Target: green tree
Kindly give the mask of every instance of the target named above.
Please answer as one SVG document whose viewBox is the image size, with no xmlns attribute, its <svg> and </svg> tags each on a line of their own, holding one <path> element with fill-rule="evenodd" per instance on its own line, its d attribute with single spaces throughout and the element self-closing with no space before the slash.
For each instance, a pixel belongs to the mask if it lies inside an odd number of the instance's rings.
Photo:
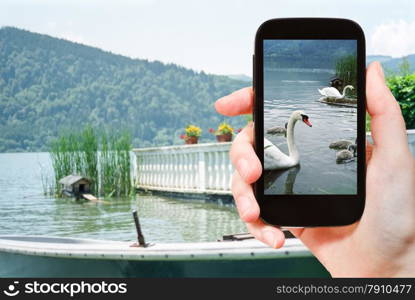
<svg viewBox="0 0 415 300">
<path fill-rule="evenodd" d="M 34 151 L 47 150 L 47 144 L 63 130 L 77 130 L 90 123 L 95 129 L 110 130 L 127 129 L 132 135 L 132 140 L 135 147 L 163 145 L 182 143 L 177 134 L 186 124 L 194 123 L 204 129 L 201 141 L 212 141 L 213 137 L 208 134 L 208 128 L 215 126 L 224 119 L 217 114 L 212 104 L 218 98 L 246 85 L 246 83 L 223 76 L 211 75 L 187 69 L 174 64 L 167 64 L 138 59 L 132 59 L 90 47 L 14 28 L 6 27 L 0 29 L 0 151 Z M 233 126 L 240 127 L 244 124 L 243 118 L 232 119 Z"/>
<path fill-rule="evenodd" d="M 415 127 L 415 73 L 408 75 L 401 75 L 389 77 L 387 81 L 388 85 L 399 104 L 401 108 L 406 124 L 407 128 L 414 129 Z"/>
</svg>

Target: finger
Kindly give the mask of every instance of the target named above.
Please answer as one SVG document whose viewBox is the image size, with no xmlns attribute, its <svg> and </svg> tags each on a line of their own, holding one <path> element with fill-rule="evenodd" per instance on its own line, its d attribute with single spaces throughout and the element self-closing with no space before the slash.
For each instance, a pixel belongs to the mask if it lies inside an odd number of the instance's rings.
<svg viewBox="0 0 415 300">
<path fill-rule="evenodd" d="M 252 187 L 241 178 L 238 172 L 234 172 L 232 180 L 232 191 L 239 214 L 242 220 L 246 222 L 249 232 L 257 239 L 274 248 L 280 248 L 284 244 L 285 238 L 284 234 L 280 229 L 264 224 L 262 220 L 259 219 L 259 214 L 260 210 L 257 202 L 253 194 Z"/>
<path fill-rule="evenodd" d="M 235 116 L 243 114 L 247 114 L 252 113 L 253 103 L 253 91 L 251 87 L 247 87 L 242 89 L 241 89 L 219 99 L 215 103 L 215 107 L 217 111 L 221 114 L 228 116 Z"/>
<path fill-rule="evenodd" d="M 256 181 L 260 176 L 262 171 L 262 167 L 260 161 L 255 152 L 252 145 L 253 143 L 253 123 L 244 128 L 237 136 L 232 144 L 230 152 L 230 157 L 232 162 L 236 169 L 244 180 L 248 183 L 252 183 Z"/>
<path fill-rule="evenodd" d="M 256 221 L 259 217 L 260 210 L 257 202 L 254 195 L 251 185 L 245 182 L 243 178 L 239 174 L 239 172 L 235 171 L 232 178 L 232 192 L 238 212 L 241 218 L 245 222 L 252 222 Z"/>
<path fill-rule="evenodd" d="M 296 238 L 300 238 L 301 236 L 301 235 L 305 229 L 306 228 L 296 228 L 292 227 L 294 228 L 285 228 L 288 229 Z"/>
<path fill-rule="evenodd" d="M 370 160 L 372 156 L 373 149 L 373 145 L 367 140 L 366 141 L 366 166 Z"/>
<path fill-rule="evenodd" d="M 366 76 L 367 109 L 371 117 L 371 121 L 372 137 L 375 145 L 384 150 L 395 157 L 399 152 L 408 148 L 405 124 L 402 115 L 399 105 L 386 85 L 382 69 L 380 63 L 374 62 L 369 65 Z"/>
<path fill-rule="evenodd" d="M 247 224 L 248 229 L 253 236 L 257 239 L 273 248 L 278 248 L 282 247 L 285 241 L 285 237 L 283 232 L 278 228 L 270 226 L 265 224 L 262 220 L 258 219 L 257 221 Z"/>
</svg>

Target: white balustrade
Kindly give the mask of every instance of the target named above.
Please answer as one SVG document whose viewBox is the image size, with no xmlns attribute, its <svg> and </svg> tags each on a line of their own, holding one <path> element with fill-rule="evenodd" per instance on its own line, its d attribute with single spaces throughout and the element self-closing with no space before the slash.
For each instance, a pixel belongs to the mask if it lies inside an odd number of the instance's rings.
<svg viewBox="0 0 415 300">
<path fill-rule="evenodd" d="M 136 156 L 137 175 L 136 178 L 136 186 L 141 189 L 193 193 L 230 194 L 231 181 L 231 177 L 233 170 L 229 157 L 229 152 L 231 143 L 212 143 L 189 145 L 143 148 L 138 148 L 133 150 Z"/>
</svg>

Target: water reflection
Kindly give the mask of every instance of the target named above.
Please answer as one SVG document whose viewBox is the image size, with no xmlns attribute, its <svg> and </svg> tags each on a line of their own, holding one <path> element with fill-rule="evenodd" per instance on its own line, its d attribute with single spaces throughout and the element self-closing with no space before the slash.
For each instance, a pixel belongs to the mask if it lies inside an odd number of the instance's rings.
<svg viewBox="0 0 415 300">
<path fill-rule="evenodd" d="M 132 209 L 137 209 L 144 234 L 148 242 L 184 242 L 213 241 L 219 239 L 225 234 L 245 232 L 247 231 L 233 206 L 222 206 L 212 203 L 195 202 L 147 195 L 136 195 L 130 198 L 106 199 L 104 203 L 77 202 L 70 198 L 60 199 L 44 196 L 42 186 L 40 164 L 44 170 L 51 166 L 47 153 L 27 153 L 25 154 L 0 154 L 0 234 L 37 235 L 47 235 L 119 240 L 133 240 L 136 236 L 134 224 L 131 213 Z"/>
<path fill-rule="evenodd" d="M 315 72 L 301 71 L 303 72 L 265 70 L 264 77 L 265 84 L 264 97 L 264 127 L 265 131 L 269 128 L 277 126 L 283 127 L 294 110 L 302 110 L 309 116 L 309 120 L 313 124 L 312 128 L 306 126 L 301 122 L 297 122 L 295 129 L 295 142 L 300 154 L 301 169 L 296 173 L 294 193 L 299 194 L 353 194 L 356 190 L 356 174 L 357 166 L 356 162 L 340 165 L 336 163 L 336 152 L 327 147 L 334 141 L 343 139 L 348 140 L 355 140 L 357 127 L 357 113 L 356 108 L 350 107 L 329 105 L 318 101 L 321 96 L 317 89 L 327 86 L 332 73 L 326 72 Z M 266 194 L 284 193 L 285 188 L 284 184 L 289 172 L 287 171 L 280 175 L 285 179 L 279 180 L 265 189 Z M 283 152 L 288 154 L 287 139 L 281 135 L 271 135 L 264 135 Z"/>
<path fill-rule="evenodd" d="M 264 188 L 270 191 L 274 191 L 274 193 L 283 194 L 294 194 L 294 186 L 297 175 L 300 170 L 300 165 L 296 166 L 287 170 L 281 170 L 265 171 L 264 176 Z"/>
</svg>

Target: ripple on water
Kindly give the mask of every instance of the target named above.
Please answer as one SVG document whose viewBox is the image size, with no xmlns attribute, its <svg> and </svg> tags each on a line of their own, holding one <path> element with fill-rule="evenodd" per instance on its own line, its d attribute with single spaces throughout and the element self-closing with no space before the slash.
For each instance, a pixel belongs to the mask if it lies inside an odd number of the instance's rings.
<svg viewBox="0 0 415 300">
<path fill-rule="evenodd" d="M 39 235 L 47 235 L 119 240 L 132 240 L 136 238 L 135 229 L 131 214 L 133 208 L 137 209 L 140 217 L 140 222 L 147 241 L 154 242 L 185 242 L 214 241 L 226 234 L 246 232 L 246 227 L 240 220 L 234 207 L 226 207 L 213 204 L 198 203 L 151 196 L 139 195 L 131 199 L 106 199 L 109 203 L 100 204 L 84 203 L 77 203 L 71 199 L 57 199 L 43 196 L 42 184 L 39 167 L 39 161 L 46 170 L 50 163 L 46 153 L 0 154 L 0 204 L 0 234 Z"/>
<path fill-rule="evenodd" d="M 319 102 L 320 95 L 318 89 L 326 86 L 332 73 L 310 73 L 304 72 L 300 73 L 290 72 L 290 80 L 286 79 L 284 72 L 265 72 L 264 111 L 264 129 L 276 126 L 284 126 L 294 110 L 303 110 L 309 117 L 314 127 L 310 128 L 299 121 L 295 126 L 295 141 L 301 157 L 300 163 L 301 169 L 288 179 L 293 182 L 293 192 L 301 194 L 326 193 L 338 193 L 353 194 L 356 190 L 356 162 L 340 165 L 336 163 L 336 152 L 328 147 L 331 142 L 341 139 L 355 140 L 357 127 L 356 116 L 356 109 L 329 105 Z M 283 187 L 287 184 L 288 172 L 277 177 L 274 183 L 269 186 L 266 192 L 270 194 L 275 193 L 284 193 Z M 265 135 L 284 152 L 288 154 L 288 147 L 284 136 Z M 299 80 L 294 80 L 292 76 L 298 76 Z"/>
</svg>

